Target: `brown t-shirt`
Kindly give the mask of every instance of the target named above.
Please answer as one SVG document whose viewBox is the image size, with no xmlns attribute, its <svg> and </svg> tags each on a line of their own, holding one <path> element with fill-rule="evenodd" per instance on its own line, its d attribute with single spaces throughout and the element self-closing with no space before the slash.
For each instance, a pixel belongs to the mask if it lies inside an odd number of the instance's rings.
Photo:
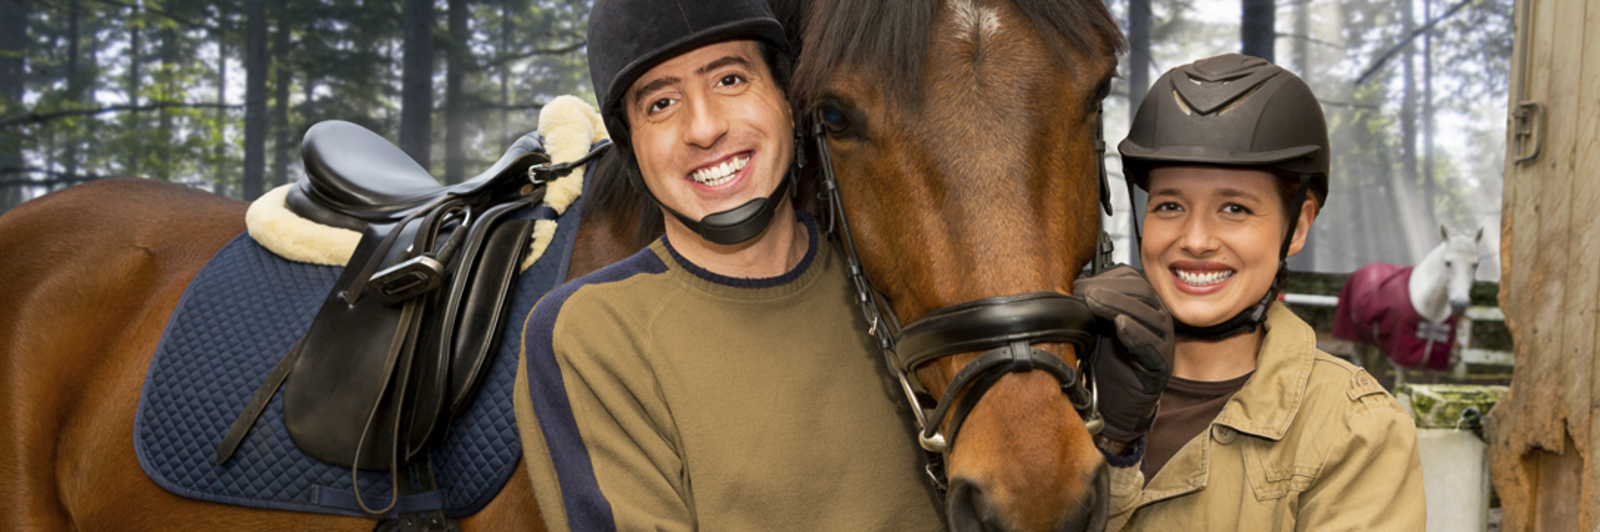
<svg viewBox="0 0 1600 532">
<path fill-rule="evenodd" d="M 1222 410 L 1230 398 L 1245 385 L 1254 372 L 1226 381 L 1207 382 L 1171 377 L 1167 387 L 1161 396 L 1158 414 L 1146 437 L 1146 450 L 1142 468 L 1147 485 L 1160 470 L 1185 444 L 1204 431 Z"/>
</svg>

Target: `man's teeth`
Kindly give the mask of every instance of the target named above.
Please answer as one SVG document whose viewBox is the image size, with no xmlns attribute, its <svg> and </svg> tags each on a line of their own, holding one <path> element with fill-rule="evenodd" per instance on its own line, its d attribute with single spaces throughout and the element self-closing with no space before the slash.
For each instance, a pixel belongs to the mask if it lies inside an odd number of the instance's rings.
<svg viewBox="0 0 1600 532">
<path fill-rule="evenodd" d="M 1174 270 L 1178 276 L 1184 283 L 1195 286 L 1206 286 L 1219 283 L 1227 279 L 1236 272 L 1232 270 L 1200 272 L 1192 272 L 1181 270 Z"/>
<path fill-rule="evenodd" d="M 692 176 L 695 181 L 706 186 L 718 186 L 727 182 L 749 162 L 748 156 L 740 156 L 718 165 L 695 171 Z"/>
</svg>

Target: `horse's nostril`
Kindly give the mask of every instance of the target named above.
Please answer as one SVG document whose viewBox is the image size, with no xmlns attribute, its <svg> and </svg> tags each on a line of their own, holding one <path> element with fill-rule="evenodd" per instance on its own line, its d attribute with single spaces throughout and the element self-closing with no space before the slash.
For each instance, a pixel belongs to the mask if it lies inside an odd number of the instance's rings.
<svg viewBox="0 0 1600 532">
<path fill-rule="evenodd" d="M 948 496 L 947 506 L 951 529 L 957 532 L 993 532 L 1005 530 L 993 521 L 994 509 L 990 507 L 980 486 L 966 480 L 956 479 L 952 483 Z"/>
</svg>

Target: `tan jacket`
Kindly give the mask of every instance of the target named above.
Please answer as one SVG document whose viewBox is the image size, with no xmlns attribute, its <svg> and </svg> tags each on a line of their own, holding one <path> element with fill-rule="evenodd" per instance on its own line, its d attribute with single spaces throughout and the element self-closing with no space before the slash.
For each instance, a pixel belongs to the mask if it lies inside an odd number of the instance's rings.
<svg viewBox="0 0 1600 532">
<path fill-rule="evenodd" d="M 1310 531 L 1422 531 L 1425 527 L 1425 501 L 1416 432 L 1411 417 L 1366 371 L 1316 349 L 1313 329 L 1279 302 L 1270 308 L 1255 375 L 1229 401 L 1207 431 L 1185 444 L 1145 487 L 1140 467 L 1111 468 L 1111 530 Z"/>
</svg>

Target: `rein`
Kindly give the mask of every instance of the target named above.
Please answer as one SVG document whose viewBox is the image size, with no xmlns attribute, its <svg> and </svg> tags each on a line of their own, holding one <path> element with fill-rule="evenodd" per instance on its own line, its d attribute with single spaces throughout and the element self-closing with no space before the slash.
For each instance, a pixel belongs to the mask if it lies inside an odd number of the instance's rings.
<svg viewBox="0 0 1600 532">
<path fill-rule="evenodd" d="M 1105 340 L 1096 333 L 1102 327 L 1081 297 L 1049 292 L 983 298 L 935 310 L 901 328 L 892 308 L 864 273 L 849 227 L 832 162 L 829 146 L 820 113 L 809 125 L 809 135 L 817 147 L 820 160 L 822 195 L 830 210 L 828 231 L 841 239 L 858 305 L 891 373 L 898 379 L 917 422 L 919 444 L 928 456 L 927 474 L 942 496 L 948 488 L 943 465 L 966 418 L 988 390 L 1004 375 L 1041 370 L 1056 378 L 1091 434 L 1098 434 L 1105 424 L 1099 413 L 1093 375 L 1088 372 L 1097 343 Z M 941 398 L 935 400 L 912 375 L 917 366 L 936 358 L 972 351 L 984 352 L 959 370 Z M 1101 124 L 1097 117 L 1095 142 L 1100 205 L 1110 215 L 1110 201 L 1104 159 L 1105 146 Z M 1110 267 L 1112 244 L 1108 234 L 1101 230 L 1090 270 L 1095 275 Z M 1033 346 L 1039 343 L 1069 343 L 1080 353 L 1077 367 L 1066 364 L 1059 356 Z M 952 417 L 947 431 L 941 430 L 940 423 L 948 413 Z"/>
</svg>

